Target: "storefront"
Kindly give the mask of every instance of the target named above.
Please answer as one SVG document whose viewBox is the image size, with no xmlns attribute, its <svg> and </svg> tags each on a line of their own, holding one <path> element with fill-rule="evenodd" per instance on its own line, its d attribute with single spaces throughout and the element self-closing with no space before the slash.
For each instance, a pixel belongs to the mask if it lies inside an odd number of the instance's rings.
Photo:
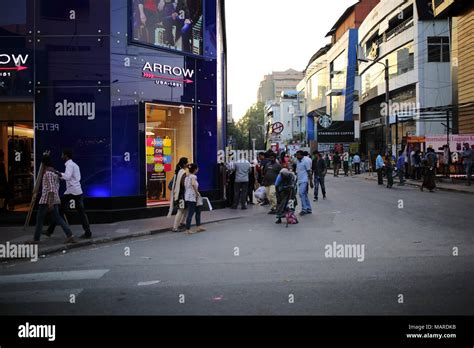
<svg viewBox="0 0 474 348">
<path fill-rule="evenodd" d="M 43 151 L 51 150 L 57 169 L 65 168 L 60 158 L 61 149 L 72 149 L 75 161 L 80 165 L 87 208 L 92 211 L 131 211 L 149 207 L 162 207 L 156 215 L 164 212 L 170 200 L 168 186 L 180 157 L 186 157 L 200 166 L 199 178 L 202 193 L 214 201 L 223 198 L 216 153 L 225 146 L 225 35 L 223 21 L 224 8 L 220 0 L 168 1 L 163 9 L 148 1 L 145 10 L 139 0 L 71 0 L 9 0 L 0 16 L 0 144 L 4 150 L 9 186 L 14 195 L 9 208 L 17 210 L 28 207 L 35 178 Z M 143 13 L 150 20 L 143 21 Z"/>
</svg>

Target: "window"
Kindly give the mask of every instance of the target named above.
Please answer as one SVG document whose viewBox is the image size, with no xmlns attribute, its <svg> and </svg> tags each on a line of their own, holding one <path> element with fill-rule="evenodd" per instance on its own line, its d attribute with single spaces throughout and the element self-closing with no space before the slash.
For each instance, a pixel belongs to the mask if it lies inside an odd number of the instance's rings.
<svg viewBox="0 0 474 348">
<path fill-rule="evenodd" d="M 450 48 L 449 37 L 428 37 L 428 62 L 450 62 Z"/>
</svg>

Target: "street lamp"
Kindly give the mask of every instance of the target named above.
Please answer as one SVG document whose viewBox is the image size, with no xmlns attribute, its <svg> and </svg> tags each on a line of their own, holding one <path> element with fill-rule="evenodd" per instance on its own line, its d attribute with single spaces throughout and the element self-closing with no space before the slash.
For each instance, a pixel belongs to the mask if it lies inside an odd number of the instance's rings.
<svg viewBox="0 0 474 348">
<path fill-rule="evenodd" d="M 367 63 L 371 62 L 380 64 L 384 66 L 385 76 L 385 90 L 386 88 L 385 97 L 385 101 L 387 109 L 386 122 L 386 126 L 385 124 L 386 130 L 386 152 L 391 152 L 391 146 L 392 138 L 390 122 L 390 98 L 389 91 L 390 93 L 389 86 L 389 62 L 387 58 L 384 63 L 380 61 L 359 58 L 356 60 Z"/>
</svg>

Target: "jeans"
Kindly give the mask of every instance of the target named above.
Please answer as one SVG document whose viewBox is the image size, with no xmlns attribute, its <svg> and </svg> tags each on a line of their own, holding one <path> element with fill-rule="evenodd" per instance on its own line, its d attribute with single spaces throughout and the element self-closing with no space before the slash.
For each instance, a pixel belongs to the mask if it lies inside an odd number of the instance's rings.
<svg viewBox="0 0 474 348">
<path fill-rule="evenodd" d="M 321 191 L 324 197 L 326 196 L 325 181 L 325 177 L 323 176 L 315 176 L 314 179 L 314 196 L 316 200 L 318 198 L 319 186 L 321 186 Z"/>
<path fill-rule="evenodd" d="M 340 163 L 334 163 L 334 176 L 338 176 L 339 174 L 340 167 Z"/>
<path fill-rule="evenodd" d="M 472 162 L 470 163 L 464 163 L 465 171 L 466 173 L 467 183 L 470 184 L 473 168 L 473 164 Z"/>
<path fill-rule="evenodd" d="M 242 208 L 246 207 L 246 202 L 248 197 L 248 193 L 249 183 L 247 182 L 236 182 L 234 185 L 234 199 L 232 207 L 237 208 L 240 202 Z"/>
<path fill-rule="evenodd" d="M 186 229 L 188 230 L 190 229 L 193 216 L 195 214 L 196 225 L 197 227 L 201 226 L 201 212 L 202 206 L 197 206 L 196 202 L 187 201 L 186 203 L 187 205 L 188 213 L 186 221 Z"/>
<path fill-rule="evenodd" d="M 38 208 L 34 238 L 35 241 L 39 241 L 41 234 L 43 226 L 44 220 L 48 212 L 48 204 L 40 204 Z M 54 225 L 59 224 L 62 228 L 67 237 L 72 236 L 72 232 L 70 228 L 65 221 L 60 215 L 59 210 L 59 204 L 54 206 L 51 213 L 53 217 Z"/>
<path fill-rule="evenodd" d="M 381 168 L 377 169 L 378 184 L 381 185 L 383 185 L 383 168 Z"/>
<path fill-rule="evenodd" d="M 393 185 L 393 169 L 389 167 L 386 168 L 387 183 L 387 187 L 392 187 Z"/>
<path fill-rule="evenodd" d="M 398 174 L 400 182 L 400 184 L 401 184 L 405 183 L 404 174 L 404 168 L 400 168 L 399 170 L 398 168 Z"/>
<path fill-rule="evenodd" d="M 312 212 L 311 202 L 310 201 L 308 197 L 308 191 L 309 183 L 307 182 L 300 182 L 299 184 L 298 182 L 299 194 L 302 204 L 302 212 Z"/>
<path fill-rule="evenodd" d="M 354 165 L 355 175 L 359 175 L 360 173 L 360 163 L 354 163 Z"/>
<path fill-rule="evenodd" d="M 61 215 L 65 215 L 69 209 L 70 200 L 74 200 L 75 204 L 75 208 L 80 216 L 81 223 L 86 235 L 91 235 L 91 232 L 89 223 L 88 218 L 86 214 L 84 206 L 83 195 L 76 195 L 78 196 L 68 194 L 63 196 L 61 200 L 62 211 Z M 48 229 L 48 233 L 51 234 L 54 232 L 57 223 L 53 222 Z"/>
</svg>

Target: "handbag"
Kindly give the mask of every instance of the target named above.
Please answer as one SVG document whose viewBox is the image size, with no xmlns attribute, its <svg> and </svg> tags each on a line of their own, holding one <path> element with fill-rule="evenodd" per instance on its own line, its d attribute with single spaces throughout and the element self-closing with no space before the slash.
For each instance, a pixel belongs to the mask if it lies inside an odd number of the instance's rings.
<svg viewBox="0 0 474 348">
<path fill-rule="evenodd" d="M 196 201 L 196 205 L 199 206 L 203 206 L 204 202 L 203 204 L 203 198 L 200 196 L 198 196 Z"/>
</svg>

